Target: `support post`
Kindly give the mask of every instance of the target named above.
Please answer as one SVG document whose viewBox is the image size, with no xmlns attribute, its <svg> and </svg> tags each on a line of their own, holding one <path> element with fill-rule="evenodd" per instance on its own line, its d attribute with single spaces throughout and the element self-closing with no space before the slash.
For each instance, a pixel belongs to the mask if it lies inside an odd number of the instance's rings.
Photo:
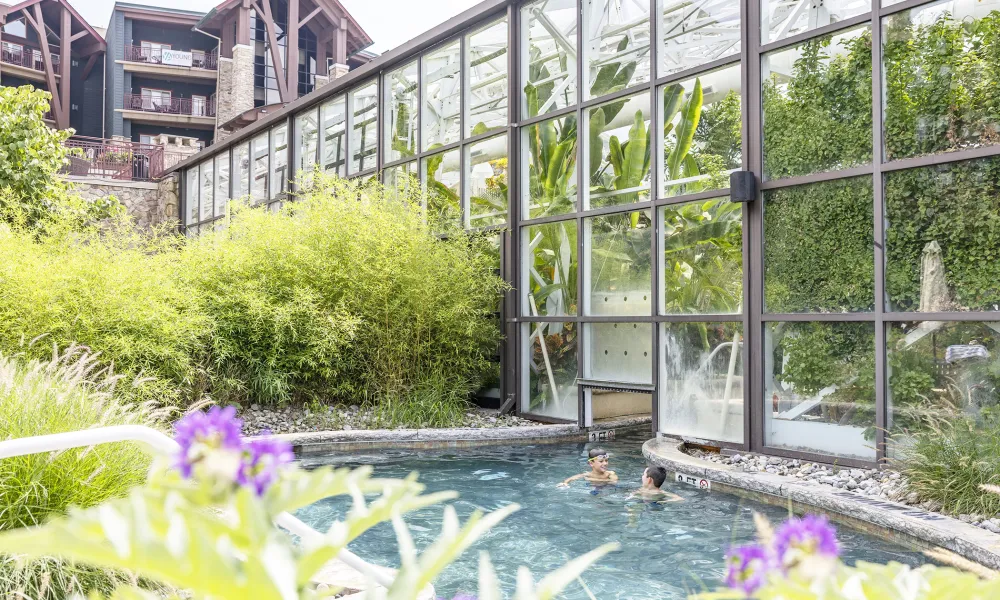
<svg viewBox="0 0 1000 600">
<path fill-rule="evenodd" d="M 51 96 L 50 107 L 58 129 L 64 129 L 68 127 L 68 123 L 63 120 L 60 94 L 58 88 L 50 49 L 48 43 L 48 39 L 40 4 L 36 3 L 32 7 L 34 14 L 33 18 L 25 9 L 23 13 L 26 19 L 37 32 L 45 71 L 46 80 Z"/>
<path fill-rule="evenodd" d="M 68 8 L 62 5 L 61 12 L 60 39 L 60 79 L 59 83 L 60 107 L 62 114 L 62 121 L 66 124 L 59 127 L 63 129 L 69 126 L 71 102 L 70 94 L 71 82 L 71 73 L 70 68 L 72 64 L 71 48 L 72 16 Z"/>
<path fill-rule="evenodd" d="M 279 96 L 282 102 L 288 102 L 292 100 L 289 96 L 285 70 L 285 66 L 281 60 L 273 16 L 270 5 L 270 0 L 264 0 L 260 3 L 254 1 L 254 5 L 259 16 L 263 18 L 265 29 L 267 35 L 271 58 L 279 93 Z"/>
<path fill-rule="evenodd" d="M 285 101 L 293 100 L 298 97 L 298 81 L 299 75 L 298 71 L 299 57 L 299 24 L 300 0 L 288 0 L 286 50 L 285 54 L 286 60 L 286 76 L 287 82 L 286 87 L 290 99 Z"/>
</svg>

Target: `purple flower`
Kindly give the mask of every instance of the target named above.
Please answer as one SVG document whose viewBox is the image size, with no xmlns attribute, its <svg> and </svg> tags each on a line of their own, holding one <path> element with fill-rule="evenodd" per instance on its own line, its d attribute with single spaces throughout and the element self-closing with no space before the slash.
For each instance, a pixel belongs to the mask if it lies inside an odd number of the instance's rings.
<svg viewBox="0 0 1000 600">
<path fill-rule="evenodd" d="M 258 496 L 263 495 L 266 490 L 276 479 L 282 467 L 293 462 L 295 457 L 290 444 L 284 441 L 273 438 L 265 437 L 249 441 L 247 448 L 247 452 L 239 472 L 238 483 L 245 486 L 252 486 Z M 269 436 L 269 431 L 264 433 Z"/>
<path fill-rule="evenodd" d="M 803 558 L 809 557 L 828 558 L 836 559 L 839 555 L 840 550 L 836 535 L 836 530 L 829 522 L 826 516 L 808 515 L 802 518 L 791 518 L 780 526 L 775 533 L 774 542 L 774 552 L 781 565 L 788 566 L 797 563 Z"/>
<path fill-rule="evenodd" d="M 236 409 L 232 406 L 224 408 L 214 406 L 206 413 L 201 411 L 188 414 L 175 424 L 175 439 L 180 446 L 177 465 L 183 477 L 190 478 L 195 465 L 202 461 L 214 451 L 242 452 L 243 442 L 241 435 L 242 421 L 236 417 Z"/>
<path fill-rule="evenodd" d="M 729 588 L 739 590 L 749 597 L 759 589 L 766 581 L 773 564 L 772 557 L 765 547 L 758 545 L 732 547 L 726 555 L 727 572 L 726 577 L 726 584 Z"/>
</svg>

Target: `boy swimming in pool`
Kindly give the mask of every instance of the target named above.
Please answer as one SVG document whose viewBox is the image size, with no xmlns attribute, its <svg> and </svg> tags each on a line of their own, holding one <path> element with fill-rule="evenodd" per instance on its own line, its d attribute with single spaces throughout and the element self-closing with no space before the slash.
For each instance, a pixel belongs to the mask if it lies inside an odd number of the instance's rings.
<svg viewBox="0 0 1000 600">
<path fill-rule="evenodd" d="M 655 466 L 650 466 L 645 469 L 642 475 L 642 482 L 641 486 L 633 495 L 633 497 L 640 497 L 647 500 L 672 502 L 684 500 L 683 498 L 677 495 L 660 489 L 667 477 L 667 472 L 663 467 Z"/>
<path fill-rule="evenodd" d="M 610 453 L 600 448 L 595 448 L 590 450 L 588 454 L 589 458 L 588 460 L 591 470 L 571 477 L 559 484 L 559 487 L 567 487 L 571 482 L 582 478 L 591 483 L 614 483 L 619 480 L 615 472 L 608 469 Z"/>
</svg>

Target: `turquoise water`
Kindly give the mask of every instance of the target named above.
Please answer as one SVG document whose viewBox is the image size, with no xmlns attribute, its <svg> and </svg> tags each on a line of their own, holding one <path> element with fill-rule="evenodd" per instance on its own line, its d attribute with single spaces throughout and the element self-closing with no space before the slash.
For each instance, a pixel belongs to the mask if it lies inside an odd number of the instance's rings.
<svg viewBox="0 0 1000 600">
<path fill-rule="evenodd" d="M 684 497 L 682 502 L 653 504 L 627 499 L 638 484 L 644 466 L 640 446 L 647 436 L 634 436 L 599 445 L 612 452 L 611 467 L 621 478 L 619 485 L 598 490 L 580 481 L 568 489 L 556 489 L 556 483 L 586 468 L 586 452 L 593 444 L 574 444 L 492 447 L 468 450 L 386 451 L 327 457 L 321 463 L 342 466 L 373 465 L 377 477 L 402 477 L 416 470 L 429 491 L 456 490 L 461 496 L 453 503 L 461 518 L 478 508 L 488 512 L 517 501 L 523 508 L 494 529 L 435 582 L 439 596 L 450 597 L 458 592 L 475 593 L 479 550 L 488 550 L 506 591 L 513 591 L 517 567 L 527 564 L 537 579 L 559 565 L 608 541 L 620 542 L 622 549 L 604 559 L 582 576 L 587 586 L 597 599 L 672 600 L 719 586 L 724 575 L 723 555 L 729 545 L 753 540 L 752 512 L 761 512 L 777 523 L 787 516 L 788 511 L 717 492 L 707 492 L 668 480 L 663 488 Z M 841 527 L 838 534 L 849 563 L 859 560 L 884 562 L 895 561 L 916 565 L 925 562 L 919 552 Z M 391 526 L 383 524 L 352 543 L 351 549 L 371 562 L 388 566 L 399 565 L 395 539 Z M 441 508 L 431 508 L 409 515 L 407 520 L 418 548 L 428 545 L 441 529 Z M 301 510 L 298 516 L 321 531 L 346 512 L 348 501 L 333 498 Z M 564 598 L 586 600 L 587 592 L 576 583 L 566 591 Z"/>
</svg>

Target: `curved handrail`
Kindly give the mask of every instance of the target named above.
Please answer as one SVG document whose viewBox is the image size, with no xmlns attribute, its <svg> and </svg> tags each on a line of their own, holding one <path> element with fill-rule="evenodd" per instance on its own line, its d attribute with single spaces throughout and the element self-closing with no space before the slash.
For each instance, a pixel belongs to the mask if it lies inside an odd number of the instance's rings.
<svg viewBox="0 0 1000 600">
<path fill-rule="evenodd" d="M 137 425 L 117 425 L 70 432 L 13 439 L 0 442 L 0 459 L 40 453 L 58 451 L 107 443 L 131 441 L 140 443 L 156 454 L 166 455 L 179 451 L 179 446 L 176 441 L 161 432 L 148 427 Z M 371 578 L 380 585 L 387 588 L 393 584 L 393 578 L 380 568 L 370 564 L 345 548 L 337 556 L 344 564 L 358 572 Z M 289 513 L 285 512 L 278 515 L 275 520 L 276 524 L 305 540 L 315 540 L 323 538 L 322 534 Z"/>
</svg>

